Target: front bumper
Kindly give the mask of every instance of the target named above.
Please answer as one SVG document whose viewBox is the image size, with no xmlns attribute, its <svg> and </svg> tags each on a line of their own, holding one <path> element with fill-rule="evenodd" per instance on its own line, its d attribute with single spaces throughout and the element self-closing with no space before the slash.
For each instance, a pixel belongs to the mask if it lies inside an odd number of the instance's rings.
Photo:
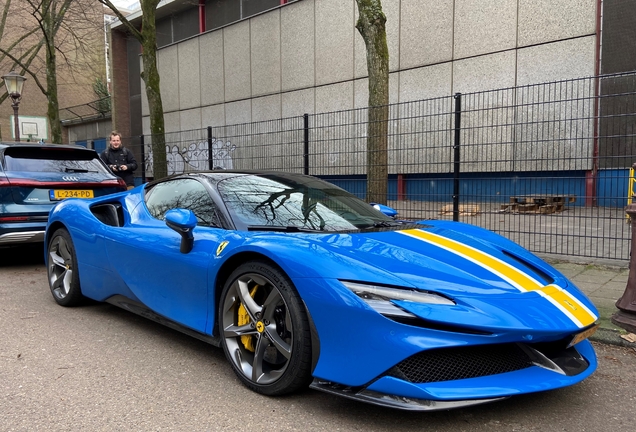
<svg viewBox="0 0 636 432">
<path fill-rule="evenodd" d="M 531 366 L 513 371 L 453 380 L 430 382 L 414 382 L 406 375 L 399 379 L 392 370 L 365 386 L 355 387 L 346 386 L 323 380 L 317 379 L 311 384 L 311 388 L 371 404 L 412 411 L 423 411 L 444 410 L 487 403 L 503 399 L 515 395 L 556 389 L 578 383 L 593 373 L 597 366 L 595 353 L 590 343 L 586 340 L 573 347 L 555 355 L 550 358 L 535 350 L 526 346 L 521 349 L 527 353 Z M 491 365 L 477 365 L 477 368 L 488 369 Z"/>
</svg>

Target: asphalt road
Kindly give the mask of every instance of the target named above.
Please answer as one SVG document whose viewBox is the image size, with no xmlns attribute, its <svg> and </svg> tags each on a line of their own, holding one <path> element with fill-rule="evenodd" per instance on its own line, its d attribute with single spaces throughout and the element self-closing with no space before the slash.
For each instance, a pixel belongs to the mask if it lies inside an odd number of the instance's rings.
<svg viewBox="0 0 636 432">
<path fill-rule="evenodd" d="M 40 251 L 0 250 L 0 431 L 212 431 L 216 430 L 327 431 L 584 431 L 633 431 L 636 426 L 636 353 L 635 349 L 595 344 L 601 367 L 592 377 L 577 386 L 545 393 L 518 396 L 504 401 L 472 408 L 438 412 L 413 413 L 381 408 L 308 390 L 292 396 L 273 398 L 258 395 L 244 388 L 234 375 L 221 350 L 106 304 L 93 304 L 76 308 L 64 308 L 56 305 L 49 291 Z"/>
</svg>

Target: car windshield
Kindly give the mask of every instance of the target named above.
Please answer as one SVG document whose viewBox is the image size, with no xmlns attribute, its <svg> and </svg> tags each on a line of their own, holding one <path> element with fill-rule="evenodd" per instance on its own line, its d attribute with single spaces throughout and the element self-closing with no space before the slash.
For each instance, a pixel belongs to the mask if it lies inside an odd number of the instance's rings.
<svg viewBox="0 0 636 432">
<path fill-rule="evenodd" d="M 97 153 L 79 149 L 57 148 L 46 147 L 40 148 L 35 146 L 31 148 L 9 148 L 4 151 L 5 171 L 35 172 L 81 172 L 108 173 L 108 171 L 98 158 Z"/>
<path fill-rule="evenodd" d="M 232 216 L 240 227 L 251 230 L 265 230 L 278 228 L 290 231 L 320 231 L 327 232 L 356 230 L 393 224 L 393 220 L 355 196 L 329 183 L 316 178 L 301 176 L 289 176 L 282 175 L 244 175 L 229 177 L 218 182 L 218 190 Z"/>
</svg>

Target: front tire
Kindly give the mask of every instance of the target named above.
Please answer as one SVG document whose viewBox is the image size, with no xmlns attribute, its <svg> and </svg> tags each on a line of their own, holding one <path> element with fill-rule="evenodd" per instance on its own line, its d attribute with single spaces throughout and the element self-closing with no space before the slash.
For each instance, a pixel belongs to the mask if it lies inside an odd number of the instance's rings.
<svg viewBox="0 0 636 432">
<path fill-rule="evenodd" d="M 48 263 L 47 270 L 50 289 L 54 299 L 60 306 L 75 306 L 81 304 L 85 298 L 82 294 L 79 281 L 79 274 L 77 266 L 77 259 L 73 243 L 69 233 L 66 229 L 60 228 L 54 232 L 48 244 Z"/>
<path fill-rule="evenodd" d="M 308 319 L 302 302 L 291 281 L 282 271 L 270 264 L 263 261 L 253 261 L 241 265 L 227 279 L 219 303 L 219 322 L 221 342 L 226 355 L 239 379 L 249 388 L 259 393 L 272 396 L 290 393 L 307 386 L 311 380 L 311 338 Z"/>
</svg>

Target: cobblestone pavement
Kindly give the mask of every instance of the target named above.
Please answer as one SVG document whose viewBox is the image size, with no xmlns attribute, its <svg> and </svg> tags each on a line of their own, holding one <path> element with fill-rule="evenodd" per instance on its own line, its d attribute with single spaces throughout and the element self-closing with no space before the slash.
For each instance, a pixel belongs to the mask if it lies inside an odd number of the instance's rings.
<svg viewBox="0 0 636 432">
<path fill-rule="evenodd" d="M 626 262 L 615 266 L 593 264 L 586 264 L 564 261 L 553 261 L 548 259 L 551 264 L 562 273 L 587 295 L 596 306 L 601 316 L 600 320 L 601 328 L 592 338 L 603 342 L 632 347 L 636 347 L 636 343 L 631 343 L 620 337 L 627 332 L 613 324 L 610 319 L 612 315 L 618 311 L 614 303 L 625 293 L 629 272 Z"/>
</svg>

